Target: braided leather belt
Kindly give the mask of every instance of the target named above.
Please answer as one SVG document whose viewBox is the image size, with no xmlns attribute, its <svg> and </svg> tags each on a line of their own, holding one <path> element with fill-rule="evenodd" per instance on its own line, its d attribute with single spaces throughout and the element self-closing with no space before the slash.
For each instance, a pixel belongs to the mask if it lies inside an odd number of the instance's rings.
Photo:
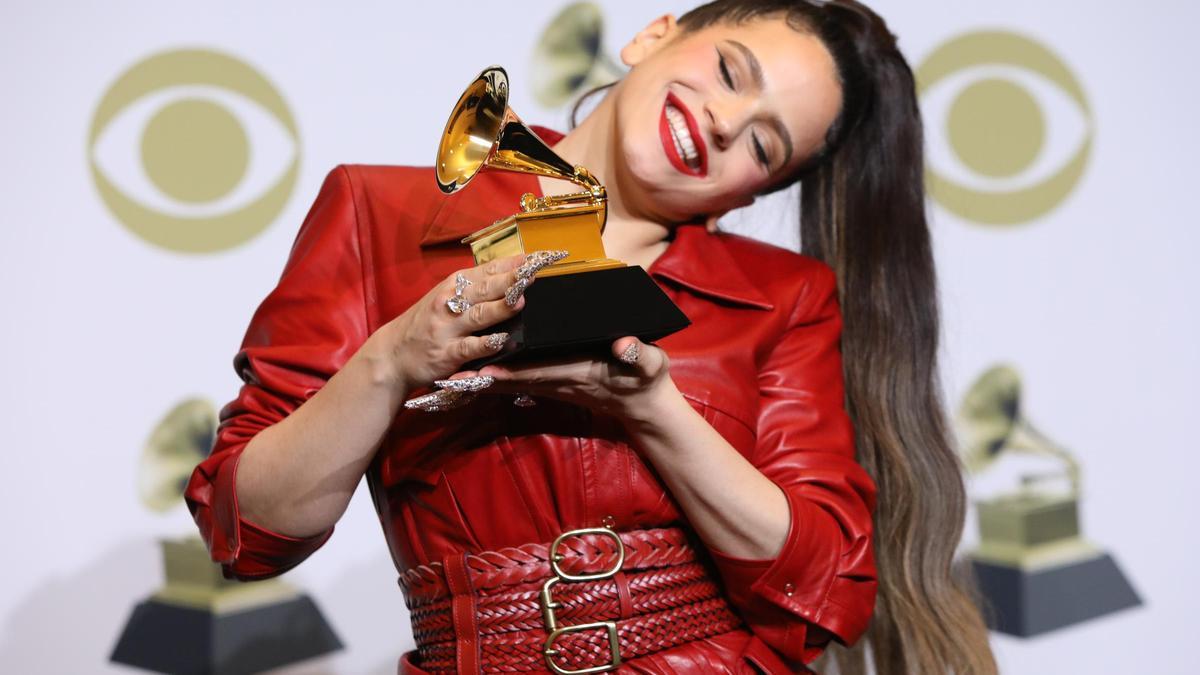
<svg viewBox="0 0 1200 675">
<path fill-rule="evenodd" d="M 455 556 L 405 571 L 399 578 L 409 610 L 422 668 L 434 672 L 520 672 L 550 670 L 561 675 L 614 671 L 625 660 L 731 631 L 742 624 L 680 528 L 661 528 L 617 533 L 604 527 L 566 531 L 551 544 L 529 544 L 497 551 Z"/>
</svg>

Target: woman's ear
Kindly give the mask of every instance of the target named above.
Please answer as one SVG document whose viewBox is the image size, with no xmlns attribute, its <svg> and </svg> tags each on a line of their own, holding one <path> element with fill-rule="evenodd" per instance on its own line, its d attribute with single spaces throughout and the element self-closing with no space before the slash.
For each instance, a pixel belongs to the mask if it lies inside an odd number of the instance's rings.
<svg viewBox="0 0 1200 675">
<path fill-rule="evenodd" d="M 633 67 L 653 53 L 673 35 L 677 29 L 676 16 L 669 14 L 665 14 L 655 19 L 637 34 L 620 52 L 620 59 L 626 66 Z"/>
</svg>

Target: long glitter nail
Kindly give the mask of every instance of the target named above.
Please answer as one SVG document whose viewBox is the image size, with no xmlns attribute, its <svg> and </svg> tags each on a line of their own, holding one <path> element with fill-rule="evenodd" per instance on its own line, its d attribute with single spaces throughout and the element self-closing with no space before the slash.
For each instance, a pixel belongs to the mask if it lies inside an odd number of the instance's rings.
<svg viewBox="0 0 1200 675">
<path fill-rule="evenodd" d="M 477 392 L 487 388 L 495 382 L 494 377 L 490 376 L 474 376 L 470 377 L 456 379 L 438 380 L 434 382 L 436 386 L 445 391 L 465 392 Z"/>
<path fill-rule="evenodd" d="M 518 280 L 506 290 L 505 297 L 505 302 L 507 306 L 511 307 L 515 306 L 520 299 L 530 283 L 529 277 Z"/>
<path fill-rule="evenodd" d="M 629 345 L 619 356 L 619 360 L 627 364 L 632 365 L 637 363 L 640 357 L 640 347 L 638 343 L 634 342 Z"/>
<path fill-rule="evenodd" d="M 444 403 L 436 404 L 421 409 L 426 412 L 438 412 L 460 408 L 468 404 L 476 398 L 479 394 L 471 393 L 444 392 L 448 394 L 456 394 L 455 398 L 447 398 Z"/>
<path fill-rule="evenodd" d="M 500 333 L 491 334 L 485 337 L 485 345 L 492 350 L 499 350 L 506 344 L 510 333 L 504 332 L 498 332 Z"/>
<path fill-rule="evenodd" d="M 518 279 L 527 279 L 532 277 L 540 270 L 569 256 L 569 252 L 565 250 L 539 250 L 527 255 L 524 263 L 516 271 L 516 275 Z"/>
<path fill-rule="evenodd" d="M 450 409 L 467 403 L 474 396 L 460 391 L 440 390 L 405 401 L 404 405 L 405 409 L 418 409 L 428 412 L 433 412 Z"/>
</svg>

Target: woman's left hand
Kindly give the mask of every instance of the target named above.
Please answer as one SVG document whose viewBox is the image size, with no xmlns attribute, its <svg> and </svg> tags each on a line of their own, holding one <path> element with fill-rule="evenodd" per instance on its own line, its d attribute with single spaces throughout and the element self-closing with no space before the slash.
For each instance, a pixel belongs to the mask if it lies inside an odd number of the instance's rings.
<svg viewBox="0 0 1200 675">
<path fill-rule="evenodd" d="M 468 390 L 558 399 L 624 420 L 644 420 L 657 402 L 674 388 L 669 373 L 669 359 L 662 349 L 642 342 L 634 337 L 623 337 L 612 343 L 609 357 L 579 356 L 545 361 L 507 365 L 488 365 L 478 371 L 464 371 L 436 384 L 444 390 L 454 390 L 459 382 L 469 386 Z"/>
</svg>

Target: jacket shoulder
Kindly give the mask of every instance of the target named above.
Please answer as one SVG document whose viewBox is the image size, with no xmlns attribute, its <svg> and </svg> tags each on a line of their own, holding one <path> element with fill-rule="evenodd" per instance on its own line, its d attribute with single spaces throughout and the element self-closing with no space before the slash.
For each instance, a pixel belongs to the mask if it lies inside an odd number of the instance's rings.
<svg viewBox="0 0 1200 675">
<path fill-rule="evenodd" d="M 388 211 L 403 211 L 414 216 L 431 215 L 441 206 L 445 197 L 437 187 L 433 167 L 425 166 L 343 164 L 333 169 L 345 171 L 355 194 L 363 203 Z"/>
<path fill-rule="evenodd" d="M 817 258 L 792 251 L 782 247 L 738 234 L 722 233 L 720 237 L 722 242 L 747 279 L 770 298 L 779 307 L 791 308 L 801 303 L 804 298 L 836 288 L 836 275 L 832 267 Z"/>
</svg>

